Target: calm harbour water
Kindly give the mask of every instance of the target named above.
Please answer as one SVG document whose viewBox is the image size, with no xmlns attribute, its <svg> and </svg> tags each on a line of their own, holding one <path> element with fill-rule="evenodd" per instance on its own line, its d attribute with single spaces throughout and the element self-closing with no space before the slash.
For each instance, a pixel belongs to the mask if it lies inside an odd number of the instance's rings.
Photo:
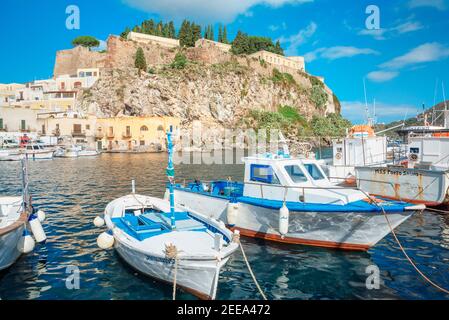
<svg viewBox="0 0 449 320">
<path fill-rule="evenodd" d="M 95 216 L 101 214 L 108 202 L 130 192 L 131 179 L 136 179 L 138 193 L 162 197 L 164 191 L 166 154 L 104 154 L 95 158 L 65 159 L 30 162 L 31 189 L 35 204 L 46 211 L 47 217 L 44 226 L 48 239 L 44 245 L 38 245 L 33 253 L 23 256 L 10 268 L 0 273 L 0 299 L 171 299 L 171 287 L 139 274 L 124 263 L 113 250 L 103 251 L 96 246 L 96 238 L 102 230 L 95 228 L 92 222 Z M 301 246 L 275 244 L 242 237 L 242 242 L 258 280 L 270 299 L 445 299 L 449 298 L 423 281 L 405 259 L 391 236 L 387 237 L 366 253 L 338 251 Z M 398 228 L 397 234 L 411 257 L 430 278 L 444 287 L 449 288 L 449 217 L 426 212 L 421 215 L 415 215 Z M 217 299 L 260 299 L 239 251 L 231 259 L 221 274 Z M 175 167 L 178 181 L 185 178 L 222 179 L 229 177 L 241 180 L 243 175 L 243 165 L 180 165 Z M 0 195 L 20 195 L 20 162 L 0 162 Z M 379 290 L 366 290 L 366 267 L 375 264 L 381 269 L 381 285 Z M 70 290 L 66 288 L 66 268 L 71 265 L 80 268 L 80 290 Z M 177 299 L 196 299 L 189 294 L 178 292 Z"/>
</svg>

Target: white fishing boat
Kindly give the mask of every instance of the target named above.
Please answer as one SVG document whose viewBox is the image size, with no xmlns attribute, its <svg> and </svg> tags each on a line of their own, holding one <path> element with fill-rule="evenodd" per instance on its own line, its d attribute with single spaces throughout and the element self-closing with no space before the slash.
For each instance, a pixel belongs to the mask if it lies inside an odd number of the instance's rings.
<svg viewBox="0 0 449 320">
<path fill-rule="evenodd" d="M 47 239 L 41 223 L 45 218 L 45 213 L 32 207 L 30 203 L 28 193 L 28 185 L 26 164 L 26 160 L 23 160 L 22 164 L 24 192 L 22 196 L 14 197 L 8 196 L 0 197 L 0 270 L 10 267 L 19 257 L 23 253 L 29 253 L 34 249 L 35 241 L 27 228 L 31 230 L 37 242 L 43 242 Z"/>
<path fill-rule="evenodd" d="M 444 127 L 432 126 L 427 125 L 402 128 L 398 132 L 403 138 L 406 147 L 404 151 L 406 155 L 405 159 L 401 158 L 392 164 L 388 164 L 369 166 L 361 166 L 356 168 L 357 183 L 359 187 L 372 194 L 394 199 L 404 200 L 413 203 L 419 203 L 431 206 L 449 205 L 449 111 L 447 107 L 443 112 L 445 123 Z"/>
<path fill-rule="evenodd" d="M 115 200 L 108 204 L 103 217 L 109 232 L 102 233 L 98 239 L 98 245 L 102 248 L 107 248 L 113 246 L 120 256 L 133 267 L 144 274 L 165 282 L 171 283 L 203 299 L 215 299 L 220 271 L 238 247 L 238 243 L 233 239 L 234 235 L 223 223 L 192 211 L 188 211 L 174 205 L 173 192 L 170 201 L 136 194 L 133 187 L 133 193 Z M 171 182 L 174 171 L 170 160 L 167 172 Z M 98 226 L 103 224 L 102 218 L 97 217 L 94 223 Z M 170 153 L 171 160 L 172 148 L 169 147 Z M 169 137 L 169 146 L 171 142 Z"/>
<path fill-rule="evenodd" d="M 25 146 L 19 149 L 12 151 L 6 156 L 0 158 L 0 161 L 19 161 L 25 158 L 32 160 L 37 160 L 52 159 L 53 157 L 54 150 L 49 148 L 45 148 L 38 144 L 30 143 Z"/>
<path fill-rule="evenodd" d="M 81 157 L 92 157 L 97 156 L 101 153 L 98 151 L 93 149 L 89 149 L 84 147 L 81 147 L 78 151 L 78 156 Z"/>
<path fill-rule="evenodd" d="M 17 144 L 14 140 L 10 139 L 1 139 L 0 144 L 0 160 L 7 158 L 11 153 L 15 153 L 19 151 L 19 144 Z"/>
<path fill-rule="evenodd" d="M 230 226 L 239 230 L 242 235 L 260 238 L 278 242 L 354 250 L 367 250 L 406 220 L 415 212 L 424 209 L 424 205 L 412 205 L 405 202 L 388 200 L 384 198 L 373 198 L 359 189 L 337 186 L 329 180 L 317 160 L 294 158 L 282 151 L 277 154 L 264 154 L 244 158 L 245 168 L 244 182 L 222 181 L 203 182 L 199 181 L 175 186 L 175 197 L 176 203 L 201 214 L 223 221 Z"/>
</svg>

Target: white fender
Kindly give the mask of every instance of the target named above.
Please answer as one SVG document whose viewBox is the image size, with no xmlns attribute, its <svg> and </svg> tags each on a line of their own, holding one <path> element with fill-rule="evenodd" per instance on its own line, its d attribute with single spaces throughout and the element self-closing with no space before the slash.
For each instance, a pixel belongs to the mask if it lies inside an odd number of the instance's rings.
<svg viewBox="0 0 449 320">
<path fill-rule="evenodd" d="M 105 222 L 104 219 L 99 216 L 97 216 L 94 220 L 93 222 L 95 226 L 99 228 L 104 226 Z"/>
<path fill-rule="evenodd" d="M 35 246 L 35 241 L 29 232 L 25 229 L 20 240 L 17 245 L 17 249 L 21 252 L 25 254 L 27 254 L 33 251 Z"/>
<path fill-rule="evenodd" d="M 46 218 L 46 213 L 42 210 L 38 210 L 37 212 L 37 216 L 40 222 L 44 222 Z"/>
<path fill-rule="evenodd" d="M 44 242 L 47 238 L 42 226 L 36 214 L 34 214 L 34 213 L 30 215 L 29 220 L 29 224 L 34 237 L 38 243 Z"/>
<path fill-rule="evenodd" d="M 284 203 L 282 207 L 279 210 L 279 233 L 283 236 L 288 233 L 289 223 L 289 210 Z"/>
<path fill-rule="evenodd" d="M 233 203 L 229 202 L 227 206 L 227 221 L 228 225 L 233 226 L 237 223 L 238 213 L 239 208 L 239 204 L 237 203 Z"/>
<path fill-rule="evenodd" d="M 102 249 L 108 249 L 112 247 L 114 243 L 114 238 L 112 234 L 108 231 L 107 231 L 100 234 L 97 239 L 97 245 Z"/>
</svg>

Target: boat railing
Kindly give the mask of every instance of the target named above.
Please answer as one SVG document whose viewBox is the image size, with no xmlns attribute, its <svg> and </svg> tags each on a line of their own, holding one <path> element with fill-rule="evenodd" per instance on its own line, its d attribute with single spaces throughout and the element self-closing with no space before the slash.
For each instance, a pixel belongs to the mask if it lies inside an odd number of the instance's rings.
<svg viewBox="0 0 449 320">
<path fill-rule="evenodd" d="M 284 194 L 283 201 L 286 201 L 288 192 L 288 190 L 292 189 L 301 190 L 301 195 L 299 200 L 302 202 L 306 202 L 306 190 L 354 190 L 362 192 L 370 198 L 367 192 L 357 186 L 346 186 L 338 185 L 325 187 L 315 186 L 289 186 L 277 184 L 270 184 L 258 182 L 251 181 L 249 182 L 244 182 L 245 185 L 253 185 L 260 186 L 260 190 L 261 198 L 265 197 L 264 196 L 263 187 L 273 187 L 280 188 L 284 189 Z M 364 182 L 379 183 L 389 185 L 392 189 L 395 194 L 395 198 L 401 201 L 401 199 L 393 183 L 389 182 L 366 179 L 355 178 L 356 182 Z M 200 180 L 202 181 L 190 181 L 205 184 L 210 184 L 217 181 Z M 346 180 L 346 178 L 339 178 L 329 177 L 329 179 L 337 179 Z M 228 178 L 227 182 L 231 183 L 235 182 Z M 184 180 L 183 186 L 186 186 L 188 181 Z M 356 184 L 359 185 L 359 183 Z"/>
</svg>

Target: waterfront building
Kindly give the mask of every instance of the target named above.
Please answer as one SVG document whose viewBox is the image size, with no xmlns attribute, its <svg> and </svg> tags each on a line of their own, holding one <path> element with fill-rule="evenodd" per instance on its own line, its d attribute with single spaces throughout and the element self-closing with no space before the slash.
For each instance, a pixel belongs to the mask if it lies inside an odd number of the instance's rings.
<svg viewBox="0 0 449 320">
<path fill-rule="evenodd" d="M 13 106 L 14 105 L 0 106 L 0 131 L 7 132 L 17 132 L 26 133 L 37 132 L 39 129 L 39 125 L 37 119 L 37 115 L 39 110 L 28 107 L 24 107 L 19 105 Z"/>
<path fill-rule="evenodd" d="M 118 152 L 122 151 L 131 152 L 129 151 L 142 152 L 160 151 L 165 149 L 165 134 L 171 125 L 175 131 L 179 129 L 180 119 L 173 117 L 165 117 L 150 116 L 146 117 L 127 117 L 105 118 L 98 118 L 96 125 L 96 137 L 98 149 L 105 149 Z"/>
</svg>

